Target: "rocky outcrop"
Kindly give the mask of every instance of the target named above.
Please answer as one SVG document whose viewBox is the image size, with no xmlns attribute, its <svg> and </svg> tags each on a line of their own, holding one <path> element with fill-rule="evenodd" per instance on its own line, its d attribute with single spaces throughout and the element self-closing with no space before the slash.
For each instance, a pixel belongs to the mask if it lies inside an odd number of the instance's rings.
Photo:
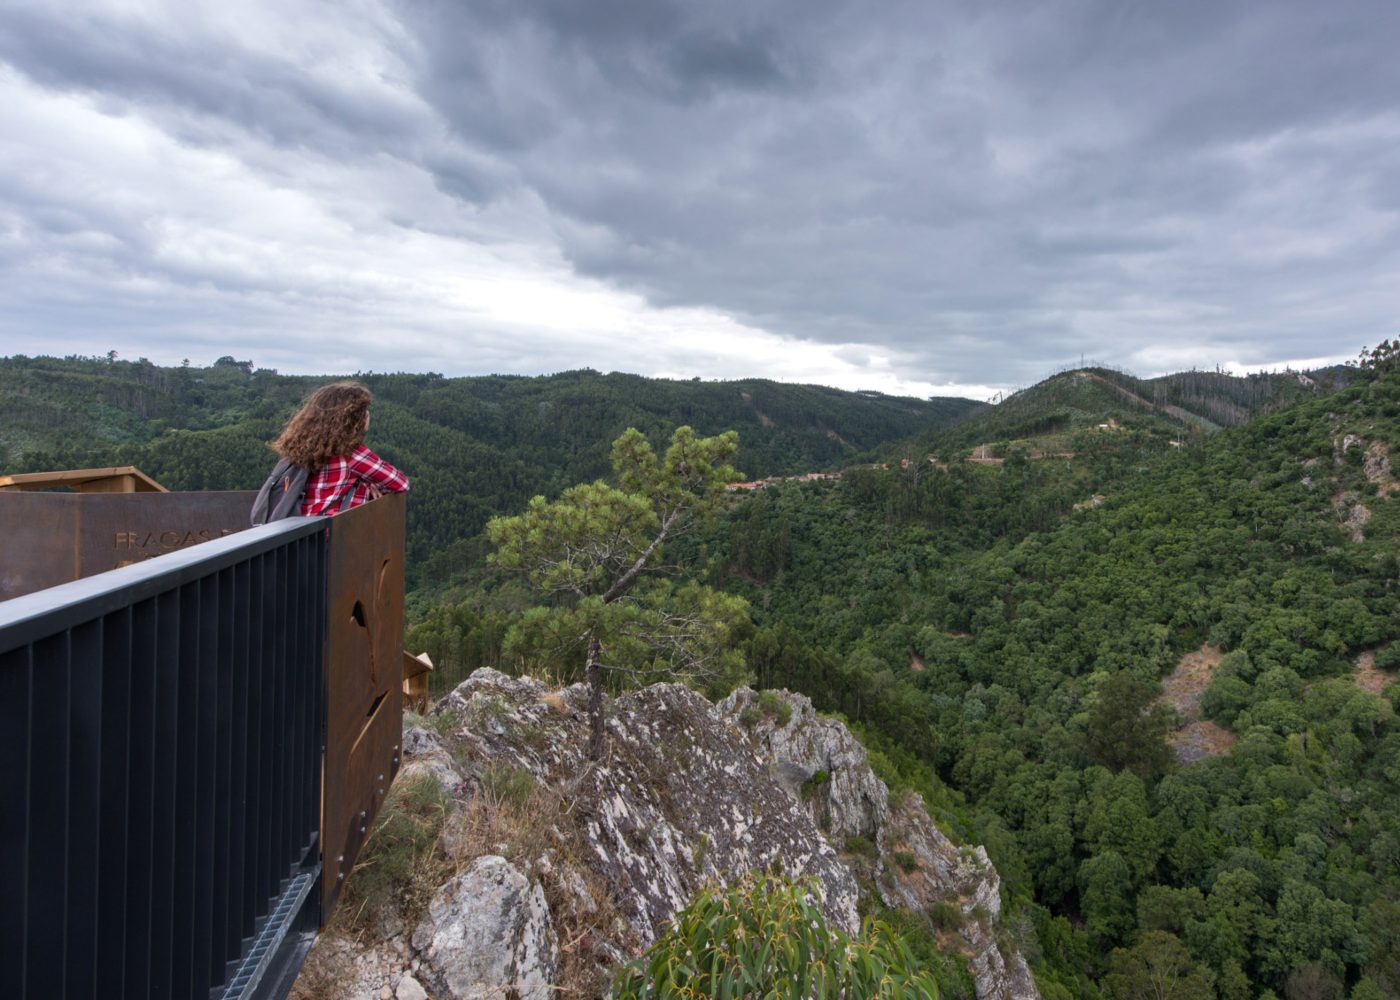
<svg viewBox="0 0 1400 1000">
<path fill-rule="evenodd" d="M 1019 952 L 1003 953 L 994 936 L 1001 912 L 1000 879 L 983 847 L 960 848 L 952 843 L 932 821 L 919 794 L 905 794 L 892 804 L 887 786 L 873 773 L 865 750 L 844 725 L 816 714 L 807 696 L 784 691 L 759 694 L 741 688 L 718 705 L 719 711 L 742 728 L 759 748 L 775 778 L 839 844 L 849 837 L 863 837 L 875 846 L 872 875 L 882 903 L 922 915 L 932 928 L 940 907 L 955 907 L 961 918 L 957 923 L 958 945 L 967 956 L 979 1000 L 1025 1000 L 1039 996 L 1027 964 Z"/>
<path fill-rule="evenodd" d="M 423 1000 L 427 993 L 411 971 L 413 959 L 408 943 L 402 937 L 372 942 L 361 942 L 350 936 L 330 932 L 320 935 L 291 993 L 292 1000 L 306 1000 L 333 997 L 337 1000 Z"/>
<path fill-rule="evenodd" d="M 1340 467 L 1347 462 L 1347 455 L 1355 448 L 1360 452 L 1361 468 L 1368 487 L 1340 489 L 1332 498 L 1332 503 L 1342 527 L 1353 542 L 1360 543 L 1366 540 L 1366 527 L 1372 517 L 1372 511 L 1362 499 L 1372 497 L 1383 502 L 1400 490 L 1400 483 L 1395 480 L 1387 442 L 1377 440 L 1369 441 L 1357 434 L 1349 433 L 1333 437 L 1333 464 Z M 1335 414 L 1328 417 L 1335 423 Z"/>
<path fill-rule="evenodd" d="M 1024 961 L 999 949 L 993 937 L 1001 909 L 999 879 L 981 848 L 958 849 L 937 829 L 917 795 L 896 802 L 870 768 L 865 750 L 843 724 L 818 716 L 803 695 L 741 690 L 717 706 L 683 686 L 663 683 L 610 701 L 605 760 L 588 762 L 587 692 L 581 685 L 556 691 L 537 681 L 480 669 L 433 709 L 432 727 L 405 730 L 405 774 L 430 774 L 450 793 L 452 805 L 436 844 L 445 869 L 456 872 L 407 925 L 385 927 L 386 942 L 374 945 L 336 994 L 391 997 L 421 989 L 437 1000 L 544 998 L 564 987 L 584 995 L 601 994 L 610 969 L 642 952 L 700 889 L 765 869 L 810 879 L 831 924 L 854 933 L 861 885 L 887 905 L 906 907 L 932 921 L 935 906 L 954 907 L 961 927 L 939 936 L 965 953 L 981 999 L 1038 997 Z M 336 955 L 334 940 L 318 945 L 318 952 Z"/>
<path fill-rule="evenodd" d="M 421 959 L 419 978 L 439 997 L 497 998 L 515 1000 L 548 1000 L 558 968 L 558 947 L 543 891 L 504 858 L 490 855 L 477 858 L 469 868 L 443 886 L 429 903 L 428 912 L 412 935 L 412 946 Z"/>
<path fill-rule="evenodd" d="M 1368 481 L 1376 485 L 1378 496 L 1387 497 L 1400 489 L 1394 477 L 1388 447 L 1384 441 L 1373 441 L 1366 449 L 1363 458 L 1363 471 Z"/>
<path fill-rule="evenodd" d="M 1343 528 L 1354 543 L 1362 543 L 1365 539 L 1365 527 L 1372 517 L 1372 512 L 1365 504 L 1361 503 L 1358 494 L 1354 491 L 1344 491 L 1333 497 L 1333 504 Z"/>
<path fill-rule="evenodd" d="M 419 774 L 430 774 L 446 792 L 455 792 L 464 782 L 450 754 L 444 750 L 433 733 L 420 727 L 410 726 L 403 733 L 404 764 L 395 780 L 406 782 Z"/>
<path fill-rule="evenodd" d="M 878 886 L 884 904 L 927 915 L 938 912 L 938 906 L 955 906 L 962 917 L 955 932 L 960 936 L 980 1000 L 1038 998 L 1039 994 L 1026 961 L 1018 951 L 1003 952 L 994 934 L 1001 917 L 1000 878 L 983 847 L 960 848 L 952 843 L 930 819 L 920 795 L 907 794 L 892 813 L 881 839 L 881 857 L 886 859 Z"/>
<path fill-rule="evenodd" d="M 434 710 L 459 716 L 464 722 L 452 736 L 458 759 L 475 769 L 475 781 L 490 764 L 504 762 L 528 770 L 539 785 L 567 790 L 577 839 L 558 830 L 553 850 L 541 856 L 545 867 L 556 867 L 564 846 L 578 847 L 593 875 L 608 886 L 627 928 L 624 934 L 602 943 L 605 953 L 632 954 L 653 942 L 657 930 L 705 884 L 729 882 L 752 871 L 776 868 L 793 877 L 812 876 L 821 885 L 824 911 L 836 925 L 852 931 L 857 924 L 855 880 L 809 816 L 768 775 L 767 765 L 735 738 L 733 730 L 706 699 L 679 684 L 661 684 L 621 696 L 610 704 L 608 756 L 598 767 L 586 760 L 586 693 L 581 685 L 555 693 L 530 678 L 511 678 L 492 670 L 478 670 Z"/>
<path fill-rule="evenodd" d="M 871 771 L 865 749 L 842 723 L 817 716 L 806 696 L 784 692 L 765 692 L 763 699 L 747 688 L 736 691 L 717 706 L 719 714 L 748 734 L 758 746 L 772 776 L 789 796 L 800 804 L 834 843 L 841 844 L 849 837 L 864 836 L 874 840 L 888 816 L 888 789 Z"/>
</svg>

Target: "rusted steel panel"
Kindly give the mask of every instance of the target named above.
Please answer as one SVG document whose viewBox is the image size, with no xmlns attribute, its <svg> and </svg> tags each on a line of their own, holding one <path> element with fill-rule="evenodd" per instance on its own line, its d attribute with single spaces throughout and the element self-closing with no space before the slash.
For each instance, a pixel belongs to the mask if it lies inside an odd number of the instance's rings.
<svg viewBox="0 0 1400 1000">
<path fill-rule="evenodd" d="M 6 600 L 187 547 L 245 529 L 255 493 L 249 491 L 224 492 L 134 493 L 80 494 L 0 491 L 0 600 Z"/>
<path fill-rule="evenodd" d="M 322 919 L 330 915 L 399 766 L 402 723 L 403 683 L 402 641 L 405 532 L 405 501 L 403 495 L 390 495 L 331 518 L 328 563 L 329 596 L 326 653 L 326 740 L 322 811 L 323 878 L 322 883 Z"/>
</svg>

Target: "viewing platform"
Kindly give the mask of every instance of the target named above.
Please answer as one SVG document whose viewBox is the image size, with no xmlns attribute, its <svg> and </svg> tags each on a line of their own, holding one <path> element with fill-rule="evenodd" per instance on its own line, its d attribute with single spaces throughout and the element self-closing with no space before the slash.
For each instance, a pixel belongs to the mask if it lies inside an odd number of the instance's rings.
<svg viewBox="0 0 1400 1000">
<path fill-rule="evenodd" d="M 6 543 L 0 571 L 0 996 L 39 999 L 284 998 L 319 928 L 328 920 L 400 765 L 405 659 L 402 649 L 405 497 L 393 494 L 333 517 L 297 517 L 248 529 L 253 492 L 168 493 L 134 469 L 0 478 L 0 530 Z M 108 483 L 82 492 L 38 492 L 38 483 L 84 489 L 90 472 L 109 473 Z"/>
</svg>

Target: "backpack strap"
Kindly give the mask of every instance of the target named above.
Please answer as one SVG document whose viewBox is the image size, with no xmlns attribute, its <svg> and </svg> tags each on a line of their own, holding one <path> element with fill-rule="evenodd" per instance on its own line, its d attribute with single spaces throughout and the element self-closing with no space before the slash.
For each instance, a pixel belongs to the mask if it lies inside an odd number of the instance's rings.
<svg viewBox="0 0 1400 1000">
<path fill-rule="evenodd" d="M 342 513 L 348 509 L 358 486 L 358 479 L 354 479 L 345 491 L 340 500 L 337 507 L 337 513 Z"/>
</svg>

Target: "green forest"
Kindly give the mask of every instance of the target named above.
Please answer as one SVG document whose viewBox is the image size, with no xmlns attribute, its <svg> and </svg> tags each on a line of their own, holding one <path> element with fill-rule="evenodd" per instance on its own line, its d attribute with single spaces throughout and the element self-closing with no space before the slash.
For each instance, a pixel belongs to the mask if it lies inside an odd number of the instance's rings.
<svg viewBox="0 0 1400 1000">
<path fill-rule="evenodd" d="M 1393 710 L 1400 695 L 1400 504 L 1388 454 L 1400 440 L 1400 372 L 1349 369 L 1300 378 L 1181 377 L 1123 395 L 1113 372 L 1065 373 L 994 409 L 883 447 L 884 460 L 847 468 L 838 481 L 779 483 L 734 500 L 711 525 L 672 548 L 673 562 L 748 603 L 753 628 L 738 640 L 756 685 L 798 689 L 857 728 L 889 783 L 919 789 L 954 836 L 987 845 L 1004 879 L 1012 920 L 1046 997 L 1315 998 L 1400 996 L 1400 733 Z M 431 609 L 410 636 L 452 670 L 490 663 L 578 678 L 578 654 L 512 659 L 512 626 L 534 599 L 510 579 L 481 572 L 463 600 Z M 942 982 L 946 996 L 967 995 L 965 982 Z M 1189 696 L 1176 703 L 1163 689 L 1186 685 Z"/>
<path fill-rule="evenodd" d="M 672 382 L 584 371 L 539 378 L 360 374 L 377 395 L 370 445 L 410 473 L 411 649 L 431 652 L 439 691 L 481 664 L 571 682 L 582 678 L 583 650 L 520 643 L 521 625 L 568 597 L 541 597 L 490 557 L 485 524 L 608 473 L 611 444 L 632 426 L 658 447 L 682 424 L 706 435 L 739 432 L 733 464 L 748 477 L 840 470 L 840 477 L 734 492 L 665 548 L 673 586 L 727 595 L 732 668 L 720 683 L 798 689 L 858 731 L 885 781 L 922 792 L 938 822 L 958 840 L 985 844 L 1003 878 L 1007 921 L 1046 998 L 1400 999 L 1400 487 L 1390 457 L 1400 445 L 1400 371 L 1393 352 L 1352 368 L 1246 377 L 1194 372 L 1144 382 L 1104 368 L 1063 372 L 992 407 L 964 400 L 915 400 L 764 382 Z M 271 463 L 264 445 L 315 379 L 283 377 L 228 358 L 208 368 L 168 368 L 111 359 L 0 359 L 0 448 L 6 472 L 132 463 L 173 488 L 252 488 Z M 965 978 L 939 980 L 942 996 L 970 996 Z M 930 945 L 912 925 L 905 929 L 916 952 Z"/>
<path fill-rule="evenodd" d="M 984 405 L 957 398 L 915 399 L 755 380 L 726 382 L 676 381 L 580 369 L 545 377 L 499 376 L 448 378 L 434 374 L 349 373 L 376 394 L 369 446 L 410 475 L 413 486 L 409 515 L 409 559 L 413 585 L 445 580 L 463 563 L 480 557 L 473 543 L 491 516 L 520 508 L 533 495 L 554 493 L 607 472 L 611 442 L 629 426 L 657 439 L 682 423 L 708 435 L 734 428 L 742 436 L 736 468 L 755 477 L 837 467 L 882 444 L 948 423 Z M 308 391 L 332 376 L 293 377 L 225 356 L 210 366 L 167 368 L 140 359 L 0 357 L 0 473 L 133 465 L 173 490 L 257 489 L 275 460 L 266 446 Z"/>
<path fill-rule="evenodd" d="M 731 530 L 715 535 L 716 569 L 757 609 L 749 662 L 766 684 L 800 686 L 879 736 L 910 781 L 929 774 L 958 793 L 945 818 L 986 844 L 1036 932 L 1046 997 L 1149 995 L 1133 977 L 1169 965 L 1198 986 L 1172 996 L 1400 996 L 1400 733 L 1394 721 L 1400 628 L 1397 564 L 1400 506 L 1385 456 L 1400 434 L 1400 379 L 1393 373 L 1164 452 L 1148 444 L 1083 460 L 1010 458 L 996 468 L 900 469 L 846 477 L 839 486 L 777 490 L 732 513 Z M 1215 752 L 1182 766 L 1167 739 L 1189 720 L 1162 698 L 1162 684 L 1187 652 L 1216 663 L 1199 695 L 1198 718 L 1218 728 Z M 1356 676 L 1362 659 L 1371 666 L 1368 691 Z"/>
</svg>

